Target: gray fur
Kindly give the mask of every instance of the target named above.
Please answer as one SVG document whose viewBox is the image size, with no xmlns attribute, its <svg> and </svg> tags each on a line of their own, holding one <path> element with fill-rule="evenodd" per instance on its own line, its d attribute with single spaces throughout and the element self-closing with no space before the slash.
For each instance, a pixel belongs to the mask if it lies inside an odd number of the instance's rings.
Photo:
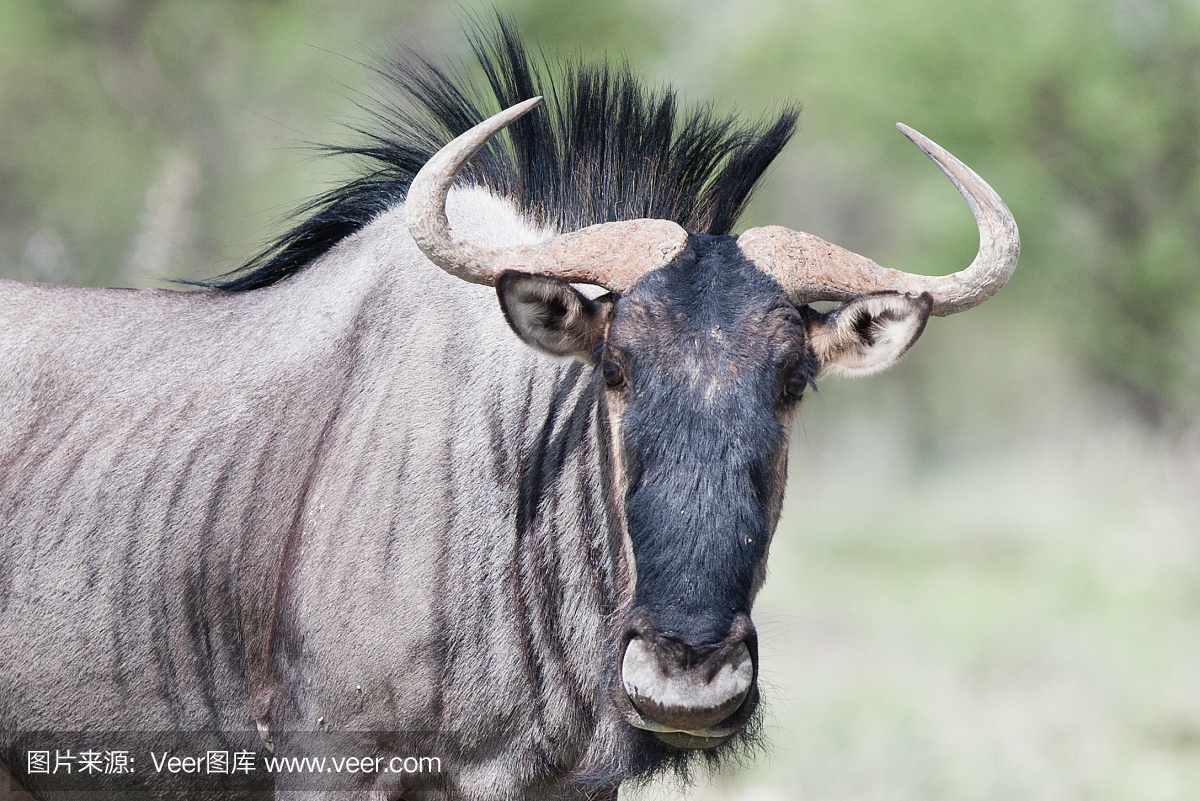
<svg viewBox="0 0 1200 801">
<path fill-rule="evenodd" d="M 455 280 L 428 263 L 406 234 L 399 206 L 288 281 L 249 293 L 90 290 L 0 281 L 0 739 L 31 729 L 251 731 L 262 721 L 280 746 L 290 730 L 437 731 L 441 758 L 456 772 L 456 795 L 474 799 L 564 794 L 570 773 L 608 762 L 618 747 L 616 722 L 596 719 L 613 649 L 605 622 L 621 604 L 629 570 L 605 500 L 600 409 L 584 388 L 585 366 L 548 358 L 523 345 L 505 325 L 492 290 Z M 452 195 L 454 223 L 477 241 L 508 244 L 542 237 L 522 224 L 509 205 L 476 190 Z M 521 497 L 520 479 L 540 472 L 542 498 Z M 519 527 L 522 501 L 537 513 Z"/>
</svg>

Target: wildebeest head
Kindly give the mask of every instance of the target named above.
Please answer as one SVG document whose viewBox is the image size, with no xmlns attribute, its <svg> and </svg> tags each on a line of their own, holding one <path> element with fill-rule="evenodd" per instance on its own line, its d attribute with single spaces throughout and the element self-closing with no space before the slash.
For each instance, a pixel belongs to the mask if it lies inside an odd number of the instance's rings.
<svg viewBox="0 0 1200 801">
<path fill-rule="evenodd" d="M 617 499 L 636 568 L 633 603 L 621 635 L 619 702 L 628 721 L 673 746 L 702 749 L 725 742 L 743 727 L 757 706 L 758 645 L 750 614 L 782 503 L 790 429 L 804 393 L 822 373 L 869 374 L 891 365 L 919 336 L 930 314 L 947 315 L 982 302 L 1004 284 L 1015 266 L 1019 245 L 1015 224 L 1000 198 L 964 164 L 913 130 L 901 129 L 949 175 L 975 212 L 981 235 L 980 254 L 968 269 L 950 276 L 926 277 L 898 273 L 807 234 L 776 227 L 752 229 L 738 237 L 691 234 L 667 220 L 639 220 L 596 225 L 529 247 L 486 249 L 464 240 L 448 227 L 445 196 L 457 172 L 494 134 L 536 105 L 538 98 L 511 107 L 460 136 L 432 158 L 412 183 L 406 206 L 410 231 L 423 252 L 444 270 L 470 281 L 495 285 L 508 322 L 524 341 L 542 351 L 591 363 L 608 422 Z M 570 282 L 604 285 L 610 294 L 589 299 Z M 818 299 L 843 302 L 823 314 L 807 304 Z"/>
</svg>

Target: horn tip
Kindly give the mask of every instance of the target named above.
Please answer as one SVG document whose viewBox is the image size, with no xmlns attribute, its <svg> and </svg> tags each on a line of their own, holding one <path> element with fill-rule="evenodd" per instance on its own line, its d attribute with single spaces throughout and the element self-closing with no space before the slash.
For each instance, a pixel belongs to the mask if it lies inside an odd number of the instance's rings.
<svg viewBox="0 0 1200 801">
<path fill-rule="evenodd" d="M 903 135 L 911 141 L 920 146 L 923 141 L 928 141 L 927 137 L 922 134 L 911 127 L 901 122 L 897 122 L 896 127 Z"/>
<path fill-rule="evenodd" d="M 519 118 L 524 116 L 543 102 L 544 97 L 539 95 L 527 99 L 514 104 L 503 110 L 485 123 L 494 121 L 500 124 L 496 130 L 507 126 Z"/>
<path fill-rule="evenodd" d="M 946 168 L 944 162 L 948 159 L 956 161 L 956 159 L 933 141 L 915 129 L 902 123 L 897 122 L 896 127 L 901 133 L 924 153 L 940 165 L 944 172 Z"/>
</svg>

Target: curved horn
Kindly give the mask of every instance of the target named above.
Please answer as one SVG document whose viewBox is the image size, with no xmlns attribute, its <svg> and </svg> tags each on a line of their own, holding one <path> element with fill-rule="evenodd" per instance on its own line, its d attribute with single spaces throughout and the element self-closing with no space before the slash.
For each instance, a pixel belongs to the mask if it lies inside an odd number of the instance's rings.
<svg viewBox="0 0 1200 801">
<path fill-rule="evenodd" d="M 749 229 L 737 238 L 738 246 L 746 257 L 778 281 L 796 303 L 829 300 L 843 301 L 868 292 L 887 291 L 916 295 L 927 292 L 935 299 L 931 313 L 941 317 L 973 307 L 988 299 L 1008 281 L 1017 263 L 1020 249 L 1019 232 L 1010 211 L 995 191 L 966 165 L 928 138 L 901 123 L 896 126 L 944 171 L 970 206 L 979 228 L 980 244 L 975 260 L 965 270 L 944 276 L 920 276 L 882 267 L 873 261 L 814 236 L 777 226 Z"/>
<path fill-rule="evenodd" d="M 529 246 L 483 247 L 466 240 L 450 228 L 445 209 L 447 193 L 464 165 L 497 133 L 541 103 L 542 97 L 534 97 L 500 112 L 454 139 L 431 157 L 413 180 L 405 200 L 408 230 L 423 254 L 448 273 L 469 282 L 492 286 L 504 270 L 517 270 L 554 276 L 571 282 L 597 284 L 617 293 L 627 292 L 643 274 L 667 264 L 686 247 L 687 232 L 671 221 L 643 219 L 594 225 Z"/>
</svg>

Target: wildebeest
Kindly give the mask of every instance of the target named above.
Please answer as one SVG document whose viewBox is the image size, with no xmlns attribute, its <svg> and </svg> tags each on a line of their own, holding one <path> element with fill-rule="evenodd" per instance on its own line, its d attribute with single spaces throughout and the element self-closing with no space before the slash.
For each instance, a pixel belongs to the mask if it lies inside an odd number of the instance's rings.
<svg viewBox="0 0 1200 801">
<path fill-rule="evenodd" d="M 953 156 L 911 129 L 902 129 L 958 186 L 980 225 L 980 254 L 966 270 L 942 278 L 899 274 L 813 236 L 773 226 L 730 233 L 757 180 L 793 133 L 794 109 L 761 126 L 679 110 L 671 92 L 650 93 L 623 69 L 574 67 L 555 83 L 531 68 L 518 39 L 505 27 L 477 49 L 497 115 L 465 85 L 423 60 L 390 71 L 415 106 L 381 112 L 379 132 L 344 152 L 372 159 L 377 167 L 316 201 L 299 224 L 241 270 L 198 291 L 84 289 L 0 282 L 0 743 L 14 773 L 25 775 L 20 749 L 26 731 L 216 732 L 284 754 L 313 754 L 325 733 L 356 753 L 438 756 L 446 768 L 438 776 L 362 771 L 349 787 L 398 799 L 430 789 L 465 799 L 613 797 L 622 781 L 731 751 L 752 733 L 759 704 L 757 639 L 750 615 L 783 499 L 789 434 L 802 397 L 823 373 L 868 374 L 889 366 L 918 338 L 930 315 L 948 315 L 985 301 L 1011 276 L 1019 251 L 1016 226 L 998 195 Z M 309 789 L 298 776 L 278 775 L 274 789 Z M 813 301 L 841 302 L 820 313 Z"/>
</svg>

